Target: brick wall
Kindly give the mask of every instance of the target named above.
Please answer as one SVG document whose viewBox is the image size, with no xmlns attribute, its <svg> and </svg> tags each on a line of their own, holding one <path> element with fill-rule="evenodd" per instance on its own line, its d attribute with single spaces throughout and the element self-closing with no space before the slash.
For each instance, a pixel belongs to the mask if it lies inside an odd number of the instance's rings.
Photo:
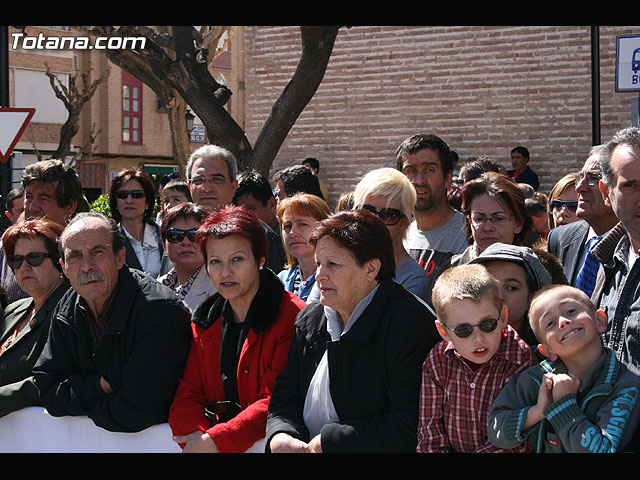
<svg viewBox="0 0 640 480">
<path fill-rule="evenodd" d="M 325 77 L 316 94 L 297 121 L 274 162 L 272 171 L 301 162 L 306 156 L 316 156 L 321 162 L 320 177 L 329 187 L 332 206 L 341 192 L 351 189 L 365 172 L 393 160 L 396 147 L 407 136 L 417 132 L 434 133 L 444 138 L 462 159 L 472 155 L 487 155 L 509 167 L 510 150 L 517 145 L 526 145 L 531 153 L 531 166 L 541 176 L 541 190 L 548 192 L 560 177 L 582 165 L 592 143 L 590 26 L 467 27 L 459 26 L 374 27 L 358 26 L 340 29 Z M 300 37 L 298 28 L 287 26 L 265 27 L 246 27 L 246 132 L 251 143 L 255 140 L 274 102 L 291 77 L 299 57 Z M 601 130 L 603 142 L 619 129 L 630 125 L 630 99 L 639 93 L 615 93 L 616 35 L 640 34 L 640 27 L 617 27 L 600 27 L 601 83 Z"/>
</svg>

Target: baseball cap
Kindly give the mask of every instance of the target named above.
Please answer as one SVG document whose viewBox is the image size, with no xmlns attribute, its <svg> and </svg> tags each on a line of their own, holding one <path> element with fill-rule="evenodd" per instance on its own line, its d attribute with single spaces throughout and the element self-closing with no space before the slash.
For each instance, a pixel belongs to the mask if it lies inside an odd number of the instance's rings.
<svg viewBox="0 0 640 480">
<path fill-rule="evenodd" d="M 469 262 L 483 264 L 492 261 L 508 261 L 516 263 L 523 267 L 534 283 L 533 288 L 534 291 L 552 283 L 551 275 L 531 248 L 527 247 L 500 243 L 494 243 L 488 247 L 478 256 Z"/>
</svg>

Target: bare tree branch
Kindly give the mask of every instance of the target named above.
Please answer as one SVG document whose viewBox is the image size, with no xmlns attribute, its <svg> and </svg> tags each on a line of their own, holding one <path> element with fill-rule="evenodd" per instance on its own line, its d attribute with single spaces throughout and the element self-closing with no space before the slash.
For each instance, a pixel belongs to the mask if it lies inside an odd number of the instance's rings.
<svg viewBox="0 0 640 480">
<path fill-rule="evenodd" d="M 49 66 L 45 64 L 46 70 L 45 74 L 49 77 L 50 83 L 55 94 L 63 103 L 68 113 L 68 118 L 62 126 L 60 130 L 60 141 L 58 146 L 51 158 L 61 159 L 64 163 L 66 157 L 71 150 L 71 146 L 73 138 L 79 131 L 80 114 L 85 105 L 93 96 L 99 85 L 108 78 L 108 72 L 91 82 L 90 72 L 84 72 L 79 75 L 73 75 L 69 77 L 69 85 L 67 88 L 52 71 Z M 79 161 L 77 152 L 74 156 L 74 161 Z M 95 139 L 90 133 L 89 138 Z M 81 81 L 79 86 L 77 80 Z"/>
</svg>

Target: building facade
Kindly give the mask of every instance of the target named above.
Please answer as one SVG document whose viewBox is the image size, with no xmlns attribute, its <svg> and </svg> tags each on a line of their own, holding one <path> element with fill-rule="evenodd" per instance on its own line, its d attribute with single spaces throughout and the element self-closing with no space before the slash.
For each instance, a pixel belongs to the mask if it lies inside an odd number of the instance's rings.
<svg viewBox="0 0 640 480">
<path fill-rule="evenodd" d="M 397 144 L 415 132 L 434 133 L 446 140 L 462 160 L 484 154 L 510 168 L 510 149 L 524 144 L 531 153 L 530 166 L 540 175 L 541 191 L 548 192 L 559 178 L 582 165 L 592 144 L 592 77 L 591 26 L 356 26 L 340 28 L 323 82 L 294 125 L 272 165 L 272 173 L 311 156 L 320 159 L 320 178 L 329 188 L 329 203 L 332 207 L 341 193 L 351 190 L 367 170 L 393 164 Z M 160 102 L 152 90 L 108 61 L 104 54 L 95 50 L 29 50 L 9 48 L 11 107 L 36 107 L 37 112 L 14 151 L 13 180 L 17 186 L 22 168 L 35 161 L 34 144 L 45 157 L 55 150 L 66 114 L 61 102 L 56 99 L 44 73 L 47 64 L 63 81 L 78 71 L 91 72 L 92 79 L 108 72 L 108 77 L 82 112 L 81 127 L 73 142 L 76 147 L 85 143 L 93 125 L 98 133 L 92 160 L 76 167 L 90 198 L 108 191 L 111 178 L 122 167 L 141 166 L 158 178 L 177 167 L 172 157 L 168 121 Z M 233 92 L 227 108 L 252 143 L 256 139 L 275 102 L 295 71 L 301 48 L 299 26 L 237 26 L 229 48 L 211 67 L 213 77 Z M 615 89 L 617 37 L 640 33 L 638 26 L 603 26 L 599 28 L 600 117 L 599 122 L 602 143 L 616 131 L 632 123 L 633 102 L 638 102 L 638 92 L 620 92 Z M 65 27 L 26 27 L 25 35 L 82 35 Z M 194 150 L 206 141 L 206 133 L 196 118 L 191 145 Z M 16 28 L 9 27 L 11 44 Z"/>
<path fill-rule="evenodd" d="M 34 48 L 24 41 L 25 37 L 46 39 L 80 37 L 85 35 L 68 27 L 26 27 L 23 31 L 9 26 L 9 65 L 10 103 L 12 107 L 35 108 L 36 112 L 15 148 L 12 160 L 12 185 L 19 186 L 22 168 L 37 161 L 36 148 L 43 158 L 49 158 L 56 149 L 60 139 L 60 128 L 67 118 L 67 112 L 49 84 L 49 79 L 44 73 L 48 67 L 64 85 L 68 85 L 70 77 L 79 72 L 89 72 L 93 81 L 105 74 L 106 80 L 100 84 L 91 100 L 85 105 L 81 113 L 80 130 L 73 140 L 75 151 L 88 140 L 92 130 L 97 133 L 91 160 L 74 166 L 82 182 L 89 201 L 109 191 L 111 179 L 121 168 L 140 167 L 152 175 L 157 186 L 161 177 L 178 170 L 173 157 L 168 119 L 162 104 L 155 93 L 139 80 L 109 61 L 103 51 L 93 49 L 71 48 Z M 236 31 L 231 40 L 230 45 L 211 65 L 210 71 L 218 82 L 226 85 L 234 92 L 227 107 L 232 115 L 242 119 L 244 115 L 244 103 L 241 71 L 244 59 L 243 34 Z M 196 117 L 191 136 L 191 145 L 194 150 L 206 142 L 206 133 L 201 123 Z"/>
</svg>

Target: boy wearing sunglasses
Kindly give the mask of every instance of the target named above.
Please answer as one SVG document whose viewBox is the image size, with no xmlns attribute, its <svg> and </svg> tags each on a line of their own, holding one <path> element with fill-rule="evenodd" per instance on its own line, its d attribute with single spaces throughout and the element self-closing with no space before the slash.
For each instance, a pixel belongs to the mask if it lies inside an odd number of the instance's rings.
<svg viewBox="0 0 640 480">
<path fill-rule="evenodd" d="M 495 398 L 508 380 L 535 364 L 535 356 L 532 350 L 508 324 L 508 308 L 501 302 L 497 281 L 484 266 L 475 264 L 452 267 L 443 272 L 435 283 L 432 299 L 437 315 L 436 326 L 443 340 L 432 349 L 424 362 L 420 400 L 417 453 L 439 452 L 474 453 L 507 451 L 514 452 L 525 452 L 528 447 L 524 444 L 508 450 L 496 447 L 489 441 L 487 430 L 490 409 Z"/>
<path fill-rule="evenodd" d="M 548 358 L 510 381 L 500 393 L 490 411 L 489 434 L 492 443 L 503 448 L 512 448 L 528 441 L 534 451 L 541 453 L 599 453 L 624 451 L 635 433 L 640 413 L 640 378 L 627 369 L 616 357 L 612 350 L 604 347 L 601 335 L 607 330 L 607 314 L 596 308 L 588 296 L 579 289 L 566 285 L 550 285 L 540 290 L 532 299 L 529 313 L 531 326 L 540 342 L 543 352 Z"/>
</svg>

